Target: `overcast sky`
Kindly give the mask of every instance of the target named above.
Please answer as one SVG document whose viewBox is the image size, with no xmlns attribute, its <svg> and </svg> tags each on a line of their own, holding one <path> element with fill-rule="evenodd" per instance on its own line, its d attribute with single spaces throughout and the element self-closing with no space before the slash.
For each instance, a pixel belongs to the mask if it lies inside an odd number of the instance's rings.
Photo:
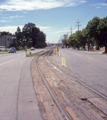
<svg viewBox="0 0 107 120">
<path fill-rule="evenodd" d="M 80 29 L 84 29 L 89 21 L 93 19 L 96 16 L 103 18 L 107 16 L 107 5 L 106 0 L 0 0 L 0 31 L 8 31 L 12 33 L 16 33 L 14 32 L 16 31 L 18 26 L 22 29 L 23 26 L 28 23 L 33 23 L 43 31 L 46 35 L 47 42 L 53 43 L 57 43 L 63 35 L 68 33 L 69 36 L 71 34 L 70 30 L 72 26 L 72 32 L 74 32 L 78 29 L 76 21 L 77 22 L 79 19 L 80 23 Z"/>
</svg>

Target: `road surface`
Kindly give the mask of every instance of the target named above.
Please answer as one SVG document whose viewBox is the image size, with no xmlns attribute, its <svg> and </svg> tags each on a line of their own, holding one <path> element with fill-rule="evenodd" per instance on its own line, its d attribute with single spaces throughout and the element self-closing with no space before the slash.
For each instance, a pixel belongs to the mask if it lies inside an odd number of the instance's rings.
<svg viewBox="0 0 107 120">
<path fill-rule="evenodd" d="M 30 64 L 33 58 L 34 57 L 25 57 L 25 55 L 26 55 L 24 51 L 20 51 L 22 52 L 4 54 L 0 54 L 0 120 L 38 120 L 42 120 L 42 118 L 41 114 L 39 110 L 37 99 L 33 88 L 33 84 L 30 71 Z M 37 52 L 41 50 L 38 49 L 32 52 Z"/>
<path fill-rule="evenodd" d="M 64 63 L 64 65 L 68 67 L 70 69 L 75 71 L 80 74 L 86 78 L 90 81 L 95 83 L 96 85 L 98 84 L 105 88 L 106 90 L 107 88 L 107 54 L 94 53 L 81 51 L 71 49 L 71 48 L 68 49 L 66 48 L 62 49 L 59 50 L 61 56 L 59 57 L 54 57 L 54 59 L 58 61 L 60 64 Z"/>
</svg>

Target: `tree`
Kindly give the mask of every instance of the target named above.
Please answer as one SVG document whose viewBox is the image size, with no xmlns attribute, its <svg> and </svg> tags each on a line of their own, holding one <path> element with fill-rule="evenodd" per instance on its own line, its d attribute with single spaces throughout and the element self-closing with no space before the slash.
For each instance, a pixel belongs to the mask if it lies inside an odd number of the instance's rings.
<svg viewBox="0 0 107 120">
<path fill-rule="evenodd" d="M 74 39 L 75 34 L 75 33 L 71 35 L 70 36 L 67 41 L 67 43 L 70 45 L 68 46 L 76 47 L 76 43 L 77 45 L 75 38 Z"/>
<path fill-rule="evenodd" d="M 87 37 L 88 47 L 88 51 L 90 47 L 90 43 L 91 43 L 93 47 L 93 42 L 96 41 L 97 41 L 98 37 L 98 33 L 97 28 L 99 24 L 100 20 L 100 18 L 98 17 L 94 17 L 93 19 L 89 21 L 85 29 L 83 34 L 84 34 L 85 37 Z"/>
<path fill-rule="evenodd" d="M 90 37 L 90 41 L 95 41 L 96 40 L 99 47 L 105 46 L 105 51 L 107 54 L 107 17 L 106 17 L 102 19 L 98 18 L 100 17 L 95 17 L 91 20 L 93 21 L 89 21 L 85 29 L 86 29 L 86 36 L 87 34 L 89 39 Z"/>
<path fill-rule="evenodd" d="M 36 48 L 43 48 L 47 46 L 48 45 L 44 42 L 39 41 L 38 43 L 37 41 Z"/>
<path fill-rule="evenodd" d="M 5 35 L 11 35 L 13 34 L 5 31 L 1 32 L 0 32 L 2 36 Z"/>
<path fill-rule="evenodd" d="M 83 38 L 82 31 L 76 31 L 74 38 L 75 38 L 77 44 L 76 45 L 77 48 L 83 47 L 85 49 L 86 38 L 84 36 Z"/>
<path fill-rule="evenodd" d="M 67 40 L 63 39 L 62 42 L 65 46 L 68 46 Z"/>
<path fill-rule="evenodd" d="M 17 27 L 17 33 L 20 33 L 21 31 L 20 27 Z"/>
<path fill-rule="evenodd" d="M 27 23 L 29 24 L 25 24 L 23 28 L 22 33 L 19 27 L 18 27 L 16 32 L 16 36 L 17 40 L 16 38 L 18 44 L 22 46 L 24 46 L 25 45 L 23 40 L 26 39 L 26 45 L 29 47 L 31 47 L 31 45 L 35 47 L 38 46 L 35 44 L 39 43 L 40 44 L 41 42 L 42 45 L 40 46 L 44 46 L 43 42 L 44 44 L 46 40 L 46 35 L 41 31 L 40 31 L 39 27 L 38 29 L 34 23 Z M 31 43 L 32 41 L 32 45 Z"/>
<path fill-rule="evenodd" d="M 100 47 L 105 46 L 105 53 L 107 53 L 107 17 L 106 17 L 102 19 L 101 19 L 97 28 L 98 32 L 98 35 L 97 40 L 98 44 Z"/>
<path fill-rule="evenodd" d="M 96 40 L 98 37 L 98 33 L 97 28 L 99 24 L 100 20 L 100 18 L 99 17 L 95 17 L 90 21 L 89 21 L 86 27 L 88 33 L 88 37 L 91 39 L 93 36 Z"/>
<path fill-rule="evenodd" d="M 17 31 L 15 32 L 16 40 L 17 45 L 20 46 L 21 44 L 21 40 L 22 42 L 23 35 L 21 31 L 20 27 L 17 27 Z"/>
</svg>

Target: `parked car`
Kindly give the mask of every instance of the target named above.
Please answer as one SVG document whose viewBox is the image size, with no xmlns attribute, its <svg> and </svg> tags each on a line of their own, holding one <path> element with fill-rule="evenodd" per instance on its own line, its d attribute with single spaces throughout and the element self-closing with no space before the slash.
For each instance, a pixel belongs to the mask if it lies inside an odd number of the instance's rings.
<svg viewBox="0 0 107 120">
<path fill-rule="evenodd" d="M 0 46 L 0 50 L 6 50 L 6 47 L 4 46 Z"/>
<path fill-rule="evenodd" d="M 31 47 L 31 50 L 35 50 L 35 48 L 33 47 Z"/>
<path fill-rule="evenodd" d="M 8 51 L 10 53 L 16 53 L 16 48 L 15 47 L 11 47 Z"/>
</svg>

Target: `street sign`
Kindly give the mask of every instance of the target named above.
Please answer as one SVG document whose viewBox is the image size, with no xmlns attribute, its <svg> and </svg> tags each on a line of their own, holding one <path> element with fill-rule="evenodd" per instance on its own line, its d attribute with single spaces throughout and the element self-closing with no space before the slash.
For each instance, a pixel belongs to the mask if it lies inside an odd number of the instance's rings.
<svg viewBox="0 0 107 120">
<path fill-rule="evenodd" d="M 27 53 L 27 46 L 25 46 L 25 50 Z"/>
<path fill-rule="evenodd" d="M 59 47 L 57 45 L 57 52 L 59 52 Z"/>
</svg>

